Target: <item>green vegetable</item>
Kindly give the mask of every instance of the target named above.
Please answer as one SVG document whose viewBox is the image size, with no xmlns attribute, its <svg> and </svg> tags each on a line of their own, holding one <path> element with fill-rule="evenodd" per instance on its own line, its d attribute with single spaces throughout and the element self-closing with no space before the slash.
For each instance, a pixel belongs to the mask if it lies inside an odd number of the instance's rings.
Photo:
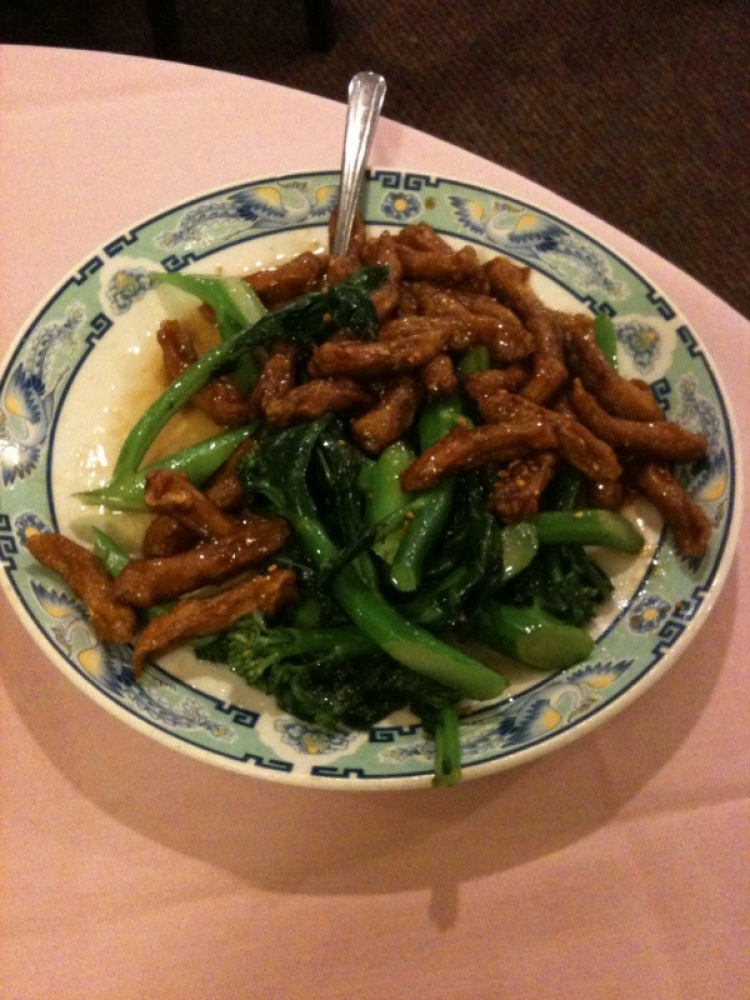
<svg viewBox="0 0 750 1000">
<path fill-rule="evenodd" d="M 605 355 L 611 366 L 617 370 L 617 331 L 615 325 L 610 316 L 604 313 L 600 313 L 595 318 L 593 322 L 595 335 L 598 345 Z"/>
<path fill-rule="evenodd" d="M 390 582 L 399 592 L 414 592 L 420 584 L 425 561 L 444 531 L 453 507 L 456 487 L 455 479 L 451 477 L 429 490 L 421 492 L 412 502 L 409 516 L 391 565 Z M 421 450 L 427 449 L 465 420 L 459 399 L 454 397 L 447 399 L 437 399 L 426 404 L 422 409 L 418 423 L 418 430 Z"/>
<path fill-rule="evenodd" d="M 450 787 L 458 783 L 461 777 L 461 756 L 460 727 L 457 709 L 454 705 L 448 705 L 437 712 L 432 723 L 432 729 L 435 742 L 435 757 L 433 785 L 440 787 Z M 430 729 L 430 724 L 426 721 L 426 728 Z"/>
<path fill-rule="evenodd" d="M 460 732 L 455 693 L 390 660 L 353 625 L 307 628 L 285 625 L 269 625 L 259 613 L 240 619 L 225 636 L 196 644 L 198 655 L 225 661 L 232 670 L 276 699 L 282 709 L 305 721 L 327 730 L 346 728 L 367 729 L 398 708 L 411 706 L 435 740 L 434 785 L 449 786 L 460 780 L 461 770 Z"/>
<path fill-rule="evenodd" d="M 131 430 L 123 446 L 114 471 L 113 480 L 136 471 L 154 440 L 174 414 L 221 369 L 232 365 L 254 347 L 266 347 L 283 340 L 307 348 L 324 339 L 334 330 L 343 327 L 371 337 L 377 328 L 377 316 L 368 294 L 385 281 L 388 268 L 373 266 L 357 270 L 326 292 L 312 292 L 277 312 L 267 314 L 254 325 L 244 328 L 209 351 L 181 374 L 151 405 Z"/>
<path fill-rule="evenodd" d="M 229 665 L 253 684 L 257 684 L 269 670 L 281 664 L 300 665 L 312 662 L 321 665 L 338 666 L 373 655 L 379 650 L 353 625 L 344 625 L 303 629 L 297 627 L 281 625 L 268 626 L 261 615 L 255 614 L 243 619 L 239 626 L 231 630 L 227 652 Z"/>
<path fill-rule="evenodd" d="M 401 489 L 400 475 L 411 463 L 416 455 L 404 442 L 399 441 L 385 448 L 374 463 L 366 468 L 360 478 L 360 487 L 365 491 L 367 498 L 365 515 L 367 524 L 372 528 L 378 528 L 378 536 L 372 546 L 373 551 L 390 566 L 393 561 L 402 537 L 409 504 L 409 496 Z"/>
<path fill-rule="evenodd" d="M 307 471 L 328 421 L 320 420 L 269 434 L 239 464 L 238 471 L 249 493 L 265 495 L 274 512 L 288 519 L 297 537 L 320 568 L 337 567 L 330 577 L 330 588 L 338 603 L 353 623 L 376 645 L 396 661 L 468 698 L 484 700 L 498 696 L 506 686 L 505 680 L 489 668 L 404 619 L 378 590 L 370 557 L 364 551 L 342 567 L 336 562 L 339 551 L 323 523 L 307 483 Z M 328 434 L 327 449 L 335 452 L 340 436 Z M 351 504 L 352 488 L 344 486 L 344 504 Z M 359 469 L 349 475 L 348 482 L 356 487 Z M 328 496 L 329 503 L 335 507 L 340 501 L 334 496 Z"/>
<path fill-rule="evenodd" d="M 340 326 L 371 338 L 377 329 L 377 316 L 369 295 L 385 280 L 389 269 L 379 265 L 357 269 L 340 283 L 323 292 L 310 293 L 283 309 L 266 314 L 253 325 L 242 328 L 209 351 L 183 372 L 147 409 L 128 434 L 119 454 L 110 484 L 102 489 L 79 495 L 85 502 L 112 504 L 125 509 L 139 506 L 143 479 L 137 472 L 150 447 L 171 418 L 216 374 L 239 361 L 256 346 L 268 347 L 280 339 L 308 349 Z M 210 280 L 184 275 L 180 279 L 161 276 L 157 279 L 201 289 L 216 297 L 219 293 Z M 187 460 L 187 449 L 153 467 L 181 468 Z"/>
<path fill-rule="evenodd" d="M 537 554 L 539 545 L 539 539 L 537 529 L 528 521 L 522 521 L 515 524 L 508 525 L 502 528 L 502 583 L 506 582 L 519 574 L 529 565 Z"/>
<path fill-rule="evenodd" d="M 582 626 L 593 618 L 600 604 L 613 592 L 612 582 L 581 545 L 547 545 L 540 545 L 539 551 L 528 567 L 496 591 L 497 600 L 520 607 L 537 607 L 571 625 Z"/>
<path fill-rule="evenodd" d="M 212 276 L 181 272 L 153 272 L 150 276 L 153 284 L 167 284 L 172 285 L 196 297 L 213 308 L 220 334 L 223 339 L 229 339 L 247 327 L 255 324 L 266 314 L 267 310 L 250 284 L 239 277 Z"/>
<path fill-rule="evenodd" d="M 520 573 L 536 553 L 536 531 L 528 526 L 500 527 L 495 517 L 488 511 L 486 499 L 490 483 L 485 474 L 477 473 L 456 480 L 456 495 L 451 518 L 446 527 L 439 547 L 435 547 L 425 565 L 424 580 L 417 593 L 399 606 L 403 614 L 416 623 L 432 629 L 459 629 L 467 623 L 483 599 L 494 594 L 505 581 Z"/>
<path fill-rule="evenodd" d="M 147 473 L 157 470 L 167 470 L 186 473 L 194 485 L 200 486 L 219 468 L 226 462 L 240 444 L 254 432 L 256 424 L 249 424 L 244 427 L 228 430 L 175 453 L 165 458 L 150 464 L 139 471 L 117 476 L 106 486 L 76 494 L 78 499 L 89 505 L 101 505 L 114 510 L 145 510 L 145 486 Z"/>
<path fill-rule="evenodd" d="M 110 536 L 99 528 L 94 527 L 94 553 L 103 563 L 110 576 L 114 578 L 121 572 L 130 561 L 130 555 Z"/>
<path fill-rule="evenodd" d="M 585 630 L 562 622 L 538 607 L 516 607 L 491 600 L 484 603 L 472 623 L 479 639 L 498 651 L 520 662 L 545 671 L 561 670 L 587 657 L 594 648 L 594 641 Z"/>
<path fill-rule="evenodd" d="M 491 358 L 488 346 L 484 344 L 480 344 L 470 348 L 465 352 L 460 361 L 457 368 L 457 373 L 462 380 L 477 372 L 488 370 L 491 366 Z"/>
<path fill-rule="evenodd" d="M 196 297 L 213 308 L 221 340 L 231 339 L 243 329 L 256 323 L 267 314 L 267 310 L 250 284 L 237 276 L 212 276 L 181 272 L 156 272 L 151 274 L 152 284 L 170 284 Z M 260 367 L 249 353 L 243 355 L 234 366 L 233 373 L 244 391 L 249 393 L 260 372 Z"/>
<path fill-rule="evenodd" d="M 626 518 L 617 512 L 606 510 L 585 509 L 574 511 L 547 511 L 531 516 L 529 520 L 536 530 L 540 544 L 556 544 L 573 543 L 581 545 L 604 546 L 635 554 L 642 550 L 645 540 L 640 531 Z"/>
<path fill-rule="evenodd" d="M 198 655 L 225 661 L 233 671 L 275 698 L 282 708 L 301 719 L 329 730 L 345 728 L 367 729 L 398 708 L 411 705 L 416 713 L 432 720 L 456 700 L 456 694 L 391 660 L 351 624 L 306 628 L 287 625 L 269 625 L 260 614 L 243 617 L 226 635 L 197 645 Z"/>
</svg>

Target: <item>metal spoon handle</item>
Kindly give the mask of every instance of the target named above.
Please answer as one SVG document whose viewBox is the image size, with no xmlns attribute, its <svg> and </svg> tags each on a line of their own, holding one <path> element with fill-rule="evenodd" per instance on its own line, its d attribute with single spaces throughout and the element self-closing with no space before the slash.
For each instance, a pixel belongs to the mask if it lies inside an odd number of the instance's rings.
<svg viewBox="0 0 750 1000">
<path fill-rule="evenodd" d="M 348 102 L 341 170 L 341 182 L 336 226 L 330 250 L 335 255 L 346 254 L 358 205 L 365 165 L 385 95 L 386 83 L 383 77 L 374 72 L 361 72 L 352 77 L 348 90 Z"/>
</svg>

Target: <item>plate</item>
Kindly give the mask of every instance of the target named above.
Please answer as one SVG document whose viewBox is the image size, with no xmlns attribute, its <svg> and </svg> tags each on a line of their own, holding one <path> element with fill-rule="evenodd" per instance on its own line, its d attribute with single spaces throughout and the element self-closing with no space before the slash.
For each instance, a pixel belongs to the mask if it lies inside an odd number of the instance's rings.
<svg viewBox="0 0 750 1000">
<path fill-rule="evenodd" d="M 337 196 L 338 172 L 328 171 L 260 179 L 209 193 L 171 208 L 121 234 L 94 253 L 61 283 L 24 327 L 7 357 L 0 381 L 0 449 L 3 483 L 0 531 L 4 589 L 33 638 L 65 675 L 107 710 L 149 736 L 211 764 L 267 779 L 317 787 L 368 789 L 418 787 L 431 781 L 433 748 L 419 724 L 405 712 L 394 715 L 365 733 L 326 733 L 288 716 L 225 669 L 200 663 L 185 651 L 171 654 L 133 680 L 130 647 L 103 645 L 93 634 L 81 606 L 60 580 L 32 560 L 24 543 L 31 533 L 52 529 L 90 539 L 93 524 L 100 524 L 128 545 L 141 525 L 132 516 L 98 513 L 75 503 L 72 493 L 104 482 L 128 425 L 158 390 L 155 333 L 161 319 L 187 307 L 175 289 L 149 290 L 148 272 L 152 269 L 244 272 L 326 244 L 326 225 Z M 670 417 L 708 436 L 709 458 L 682 471 L 684 480 L 715 526 L 709 550 L 699 561 L 680 558 L 648 505 L 632 510 L 649 540 L 642 556 L 610 564 L 616 584 L 614 597 L 593 625 L 596 646 L 588 660 L 552 676 L 509 667 L 510 689 L 500 702 L 476 706 L 462 722 L 463 780 L 514 766 L 561 746 L 602 723 L 646 690 L 684 651 L 711 608 L 727 576 L 739 524 L 739 486 L 731 411 L 709 356 L 684 317 L 651 282 L 617 254 L 563 220 L 506 195 L 458 181 L 405 171 L 371 170 L 364 185 L 363 215 L 373 231 L 426 220 L 455 244 L 473 243 L 481 255 L 504 254 L 532 268 L 534 285 L 545 302 L 570 310 L 608 311 L 615 319 L 622 373 L 648 380 Z M 200 434 L 201 428 L 186 424 L 178 434 Z"/>
</svg>

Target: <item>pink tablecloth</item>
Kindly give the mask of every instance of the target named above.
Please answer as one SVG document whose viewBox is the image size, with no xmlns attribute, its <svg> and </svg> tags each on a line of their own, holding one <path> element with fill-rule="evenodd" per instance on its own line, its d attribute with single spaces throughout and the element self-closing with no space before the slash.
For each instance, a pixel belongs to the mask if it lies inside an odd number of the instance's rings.
<svg viewBox="0 0 750 1000">
<path fill-rule="evenodd" d="M 0 695 L 1 797 L 0 994 L 4 998 L 306 998 L 580 998 L 720 998 L 748 996 L 748 680 L 750 576 L 742 542 L 729 581 L 706 626 L 669 674 L 625 712 L 580 741 L 524 767 L 439 792 L 325 794 L 263 782 L 201 765 L 140 735 L 103 711 L 52 668 L 2 600 Z M 344 106 L 258 81 L 132 58 L 57 50 L 0 48 L 2 351 L 49 289 L 86 254 L 141 217 L 207 189 L 286 170 L 337 166 Z M 712 355 L 737 412 L 742 464 L 747 466 L 750 414 L 747 403 L 749 323 L 692 279 L 585 212 L 492 164 L 386 120 L 378 133 L 371 161 L 458 176 L 532 201 L 595 233 L 652 277 L 687 316 Z"/>
</svg>

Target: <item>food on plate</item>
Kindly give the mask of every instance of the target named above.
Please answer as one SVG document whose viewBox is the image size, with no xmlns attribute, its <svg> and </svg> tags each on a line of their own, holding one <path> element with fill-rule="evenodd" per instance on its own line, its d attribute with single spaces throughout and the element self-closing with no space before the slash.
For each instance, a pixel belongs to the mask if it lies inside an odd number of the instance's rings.
<svg viewBox="0 0 750 1000">
<path fill-rule="evenodd" d="M 658 507 L 682 555 L 697 558 L 708 548 L 710 524 L 672 466 L 704 458 L 707 440 L 667 419 L 647 385 L 617 372 L 609 319 L 553 310 L 536 295 L 530 270 L 500 256 L 483 261 L 473 246 L 454 247 L 424 222 L 370 236 L 360 221 L 345 256 L 305 252 L 281 265 L 244 276 L 154 273 L 153 285 L 172 284 L 201 299 L 200 312 L 215 328 L 215 346 L 199 351 L 187 323 L 169 318 L 157 332 L 167 386 L 128 432 L 108 484 L 81 495 L 86 503 L 153 514 L 136 557 L 98 530 L 94 550 L 51 532 L 28 541 L 33 556 L 62 575 L 87 606 L 101 640 L 133 643 L 136 677 L 148 661 L 179 644 L 192 643 L 197 655 L 223 664 L 275 698 L 282 709 L 318 726 L 367 728 L 398 708 L 411 707 L 436 741 L 435 782 L 452 785 L 460 774 L 460 714 L 463 704 L 499 698 L 507 682 L 482 648 L 545 671 L 564 669 L 588 656 L 594 644 L 586 628 L 611 593 L 613 584 L 596 559 L 596 546 L 637 555 L 645 541 L 623 509 L 635 493 Z M 216 435 L 155 463 L 144 464 L 149 449 L 176 411 L 199 407 L 216 425 Z"/>
</svg>

